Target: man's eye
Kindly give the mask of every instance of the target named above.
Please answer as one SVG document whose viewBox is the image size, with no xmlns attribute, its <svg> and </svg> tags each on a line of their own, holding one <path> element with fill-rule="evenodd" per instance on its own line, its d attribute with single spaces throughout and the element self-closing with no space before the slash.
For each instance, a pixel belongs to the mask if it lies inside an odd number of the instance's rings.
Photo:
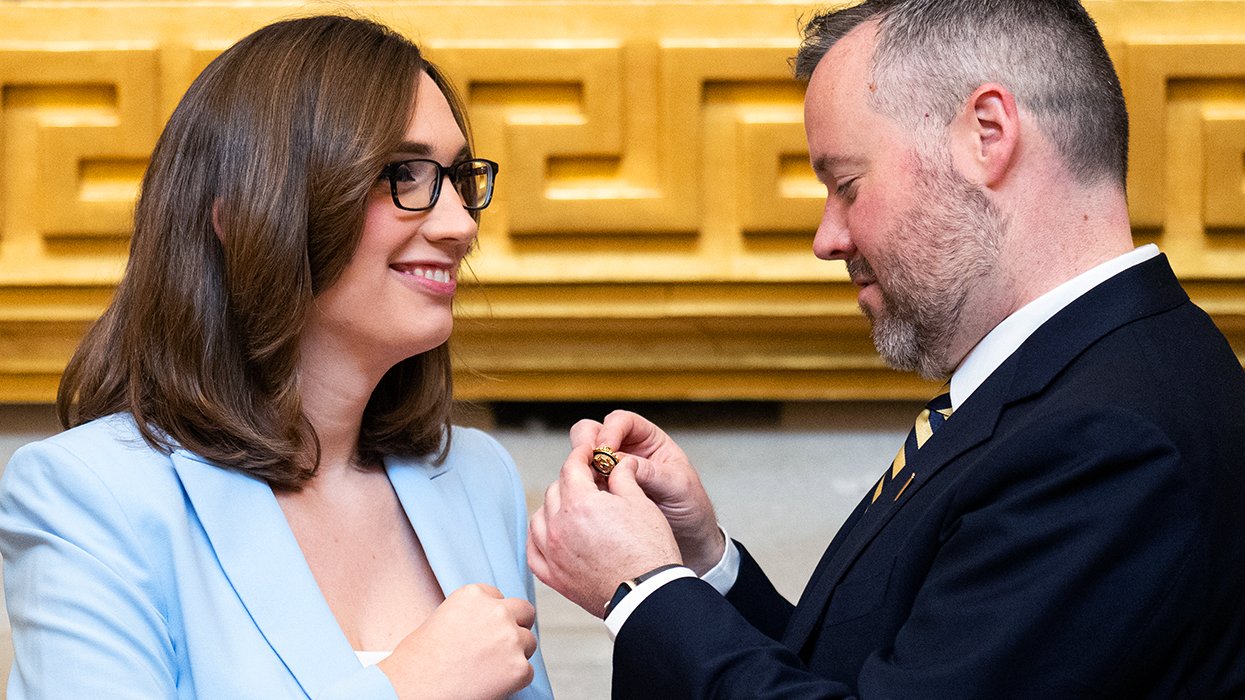
<svg viewBox="0 0 1245 700">
<path fill-rule="evenodd" d="M 836 195 L 840 198 L 849 201 L 855 200 L 858 178 L 851 178 L 838 185 L 835 190 Z"/>
</svg>

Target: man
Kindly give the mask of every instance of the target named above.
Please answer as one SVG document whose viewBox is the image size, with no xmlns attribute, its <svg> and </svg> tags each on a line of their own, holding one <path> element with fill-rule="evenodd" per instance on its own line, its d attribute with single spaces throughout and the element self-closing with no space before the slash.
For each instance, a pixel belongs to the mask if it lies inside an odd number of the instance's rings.
<svg viewBox="0 0 1245 700">
<path fill-rule="evenodd" d="M 1125 200 L 1127 119 L 1117 78 L 1093 22 L 1076 0 L 870 0 L 813 19 L 797 59 L 797 76 L 808 80 L 805 115 L 812 164 L 830 194 L 813 246 L 818 257 L 846 262 L 881 355 L 894 366 L 949 381 L 949 391 L 922 413 L 904 448 L 832 540 L 796 607 L 781 599 L 743 547 L 724 538 L 696 474 L 671 438 L 637 415 L 619 412 L 572 428 L 573 452 L 531 523 L 529 559 L 536 576 L 592 613 L 604 616 L 615 638 L 613 687 L 616 697 L 864 698 L 1245 698 L 1245 374 L 1219 331 L 1188 299 L 1154 245 L 1133 250 Z M 597 445 L 624 455 L 601 489 L 588 464 Z"/>
</svg>

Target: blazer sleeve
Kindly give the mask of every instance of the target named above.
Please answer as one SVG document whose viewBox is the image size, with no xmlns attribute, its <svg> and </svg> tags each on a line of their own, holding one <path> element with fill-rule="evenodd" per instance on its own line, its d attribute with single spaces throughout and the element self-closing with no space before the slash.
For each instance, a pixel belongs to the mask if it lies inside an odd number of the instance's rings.
<svg viewBox="0 0 1245 700">
<path fill-rule="evenodd" d="M 1103 693 L 1100 679 L 1118 677 L 1118 668 L 1146 668 L 1135 640 L 1154 636 L 1154 629 L 1180 629 L 1181 601 L 1197 590 L 1200 521 L 1190 490 L 1188 466 L 1161 430 L 1134 415 L 1104 409 L 1092 414 L 1049 415 L 1043 422 L 995 443 L 977 463 L 981 468 L 963 475 L 948 511 L 942 514 L 941 540 L 926 577 L 891 646 L 875 649 L 857 678 L 811 673 L 792 651 L 760 632 L 708 585 L 693 579 L 678 580 L 658 590 L 638 607 L 615 640 L 614 697 L 831 698 L 1081 697 Z"/>
<path fill-rule="evenodd" d="M 9 699 L 86 697 L 150 699 L 176 697 L 176 655 L 166 621 L 166 604 L 141 541 L 120 503 L 96 474 L 81 459 L 52 442 L 28 444 L 13 456 L 0 482 L 0 550 L 3 554 L 5 591 L 12 628 L 15 656 L 8 692 Z"/>
</svg>

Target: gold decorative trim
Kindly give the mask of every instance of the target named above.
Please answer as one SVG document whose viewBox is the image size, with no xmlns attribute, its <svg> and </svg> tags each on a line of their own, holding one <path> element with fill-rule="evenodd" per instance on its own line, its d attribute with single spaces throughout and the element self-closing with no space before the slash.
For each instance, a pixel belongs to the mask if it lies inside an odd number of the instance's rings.
<svg viewBox="0 0 1245 700">
<path fill-rule="evenodd" d="M 417 37 L 464 91 L 472 113 L 479 152 L 503 163 L 496 202 L 485 215 L 478 254 L 459 300 L 455 347 L 458 395 L 469 400 L 704 399 L 908 399 L 929 396 L 931 385 L 880 365 L 842 265 L 814 260 L 810 248 L 824 193 L 806 164 L 800 85 L 788 77 L 800 18 L 822 4 L 787 0 L 376 0 L 352 6 Z M 341 9 L 340 5 L 273 1 L 8 0 L 0 9 L 0 402 L 41 402 L 53 399 L 58 375 L 83 330 L 102 311 L 124 267 L 132 199 L 149 150 L 182 91 L 214 55 L 251 29 L 283 16 Z M 1238 0 L 1089 0 L 1120 71 L 1132 118 L 1130 205 L 1139 241 L 1159 243 L 1192 294 L 1245 357 L 1245 4 Z M 593 276 L 607 264 L 610 281 Z"/>
</svg>

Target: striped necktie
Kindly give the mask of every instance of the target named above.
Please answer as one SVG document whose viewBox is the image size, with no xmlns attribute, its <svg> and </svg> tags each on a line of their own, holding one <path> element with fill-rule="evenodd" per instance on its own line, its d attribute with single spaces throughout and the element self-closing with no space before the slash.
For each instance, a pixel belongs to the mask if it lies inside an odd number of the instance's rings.
<svg viewBox="0 0 1245 700">
<path fill-rule="evenodd" d="M 872 493 L 871 504 L 886 496 L 892 502 L 897 500 L 916 476 L 915 471 L 906 467 L 916 453 L 951 415 L 952 411 L 950 392 L 948 384 L 939 395 L 933 398 L 917 416 L 915 423 L 889 469 L 882 476 Z"/>
</svg>

